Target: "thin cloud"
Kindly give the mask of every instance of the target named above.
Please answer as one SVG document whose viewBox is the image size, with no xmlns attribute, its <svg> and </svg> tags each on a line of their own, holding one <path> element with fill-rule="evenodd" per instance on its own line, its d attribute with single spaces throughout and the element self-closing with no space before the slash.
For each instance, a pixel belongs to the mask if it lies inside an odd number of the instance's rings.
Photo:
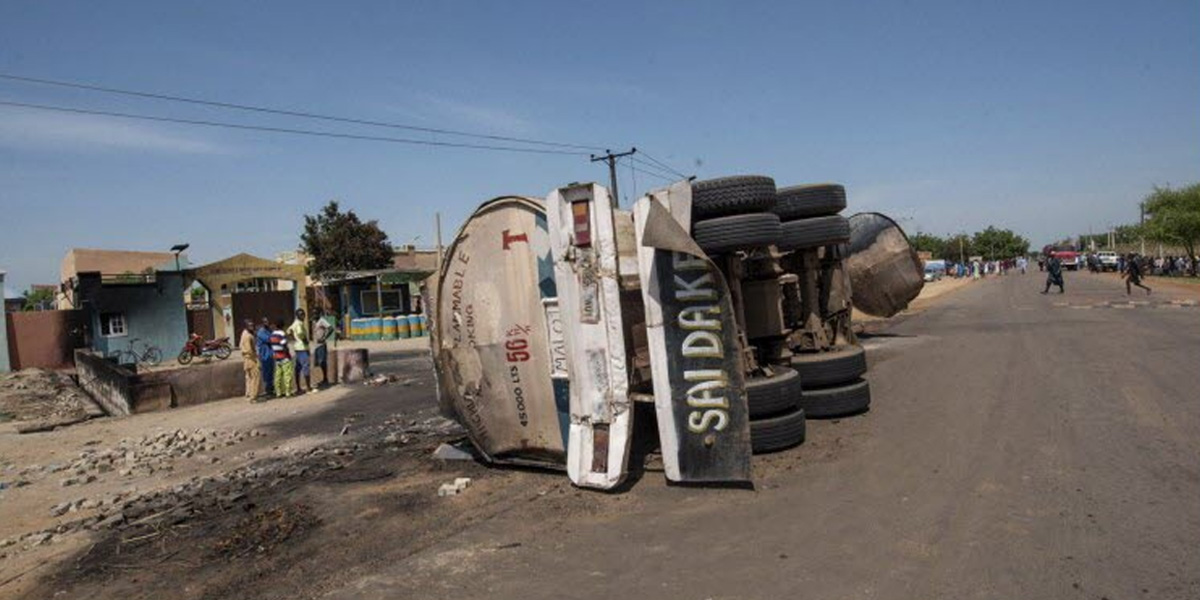
<svg viewBox="0 0 1200 600">
<path fill-rule="evenodd" d="M 119 119 L 88 115 L 63 115 L 21 110 L 3 109 L 0 113 L 0 144 L 17 149 L 39 148 L 83 150 L 119 149 L 123 150 L 188 154 L 216 154 L 229 153 L 226 148 L 201 139 L 172 133 L 158 127 L 136 123 L 124 122 Z"/>
<path fill-rule="evenodd" d="M 409 120 L 420 122 L 421 125 L 467 130 L 500 135 L 531 135 L 536 133 L 537 129 L 532 122 L 512 112 L 497 107 L 466 102 L 444 96 L 420 93 L 410 93 L 413 102 L 403 105 L 390 105 L 386 108 L 391 112 L 405 116 Z"/>
</svg>

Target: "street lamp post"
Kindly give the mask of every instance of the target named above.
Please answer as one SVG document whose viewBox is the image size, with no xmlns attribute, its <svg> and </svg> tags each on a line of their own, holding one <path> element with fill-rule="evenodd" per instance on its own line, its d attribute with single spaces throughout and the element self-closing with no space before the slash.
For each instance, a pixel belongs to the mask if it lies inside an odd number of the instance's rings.
<svg viewBox="0 0 1200 600">
<path fill-rule="evenodd" d="M 176 273 L 181 271 L 180 259 L 180 255 L 183 251 L 187 250 L 191 245 L 187 243 L 173 245 L 170 250 L 174 253 L 175 259 Z"/>
</svg>

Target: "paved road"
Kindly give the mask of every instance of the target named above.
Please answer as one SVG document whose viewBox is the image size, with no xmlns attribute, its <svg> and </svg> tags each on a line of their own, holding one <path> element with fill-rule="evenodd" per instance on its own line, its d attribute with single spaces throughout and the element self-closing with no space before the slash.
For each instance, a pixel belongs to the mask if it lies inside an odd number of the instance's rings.
<svg viewBox="0 0 1200 600">
<path fill-rule="evenodd" d="M 338 593 L 334 597 L 577 598 L 1008 598 L 1200 598 L 1200 308 L 1159 306 L 1171 296 L 1133 297 L 1152 304 L 1108 306 L 1128 300 L 1115 277 L 1068 273 L 1066 296 L 1037 294 L 1042 279 L 1035 273 L 980 282 L 867 340 L 875 402 L 869 414 L 836 422 L 810 422 L 809 441 L 798 450 L 755 460 L 759 483 L 755 491 L 667 487 L 658 473 L 649 473 L 625 495 L 605 498 L 611 508 L 599 515 L 575 514 L 534 524 L 521 508 L 506 511 Z"/>
</svg>

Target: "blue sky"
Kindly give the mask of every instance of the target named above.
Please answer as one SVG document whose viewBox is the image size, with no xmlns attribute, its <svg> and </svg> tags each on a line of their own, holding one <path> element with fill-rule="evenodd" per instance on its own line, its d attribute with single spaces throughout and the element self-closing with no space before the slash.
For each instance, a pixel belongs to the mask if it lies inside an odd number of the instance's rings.
<svg viewBox="0 0 1200 600">
<path fill-rule="evenodd" d="M 908 229 L 947 233 L 994 224 L 1012 228 L 1038 242 L 1136 219 L 1136 201 L 1154 185 L 1200 180 L 1200 2 L 606 2 L 379 2 L 43 2 L 8 0 L 0 4 L 0 72 L 413 124 L 623 148 L 636 144 L 685 172 L 707 177 L 743 173 L 771 174 L 780 185 L 819 181 L 844 182 L 852 210 L 881 210 L 901 219 Z M 229 131 L 0 107 L 0 269 L 7 269 L 9 291 L 56 280 L 59 261 L 70 246 L 161 250 L 181 241 L 192 243 L 192 260 L 204 262 L 242 251 L 268 256 L 296 247 L 303 216 L 332 198 L 381 223 L 395 243 L 432 244 L 434 213 L 440 210 L 447 239 L 478 203 L 504 193 L 539 195 L 569 181 L 606 180 L 606 170 L 579 157 L 506 154 Z M 399 132 L 241 113 L 0 81 L 0 99 L 202 119 L 391 135 Z M 622 170 L 622 195 L 632 194 L 636 182 Z M 638 192 L 660 181 L 638 174 Z"/>
</svg>

